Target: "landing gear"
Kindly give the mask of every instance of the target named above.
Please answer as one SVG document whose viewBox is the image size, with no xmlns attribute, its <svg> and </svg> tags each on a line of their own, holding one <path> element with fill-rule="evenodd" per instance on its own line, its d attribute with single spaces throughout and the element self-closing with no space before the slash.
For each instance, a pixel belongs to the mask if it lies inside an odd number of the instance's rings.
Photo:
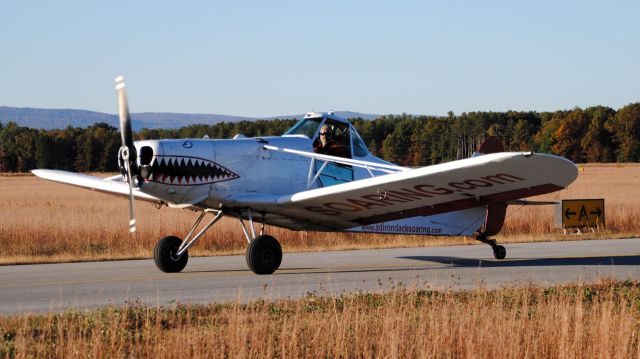
<svg viewBox="0 0 640 359">
<path fill-rule="evenodd" d="M 481 233 L 476 236 L 476 240 L 477 240 L 483 243 L 490 245 L 492 248 L 494 256 L 496 259 L 501 260 L 505 258 L 506 256 L 506 250 L 504 246 L 500 245 L 498 245 L 495 239 L 490 239 L 486 234 L 482 233 Z"/>
<path fill-rule="evenodd" d="M 246 259 L 248 267 L 256 274 L 273 274 L 279 267 L 282 260 L 282 250 L 280 244 L 274 237 L 267 235 L 260 235 L 252 240 L 249 244 L 246 253 Z"/>
<path fill-rule="evenodd" d="M 197 242 L 199 238 L 223 216 L 223 210 L 205 209 L 200 215 L 193 225 L 183 241 L 174 236 L 164 237 L 157 243 L 154 252 L 154 260 L 159 269 L 167 273 L 173 273 L 183 271 L 188 261 L 188 249 Z M 254 226 L 251 211 L 248 209 L 242 212 L 230 212 L 239 218 L 243 233 L 248 243 L 246 254 L 246 261 L 250 270 L 257 274 L 272 274 L 278 269 L 281 263 L 283 254 L 280 244 L 274 237 L 264 234 L 264 215 L 262 219 L 262 226 L 257 237 Z M 210 212 L 214 217 L 201 230 L 194 235 L 203 219 Z M 249 221 L 249 231 L 243 220 L 245 215 Z"/>
<path fill-rule="evenodd" d="M 209 209 L 205 209 L 198 218 L 183 241 L 181 241 L 178 237 L 172 236 L 165 237 L 158 241 L 154 250 L 154 260 L 158 268 L 162 271 L 168 273 L 174 273 L 182 271 L 185 267 L 188 261 L 188 249 L 216 222 L 221 218 L 223 213 L 220 211 Z M 216 215 L 199 233 L 192 237 L 192 236 L 199 224 L 207 213 L 212 213 Z"/>
<path fill-rule="evenodd" d="M 282 260 L 282 250 L 280 244 L 274 237 L 264 234 L 264 220 L 258 236 L 254 227 L 252 213 L 248 209 L 246 213 L 248 219 L 249 231 L 243 220 L 242 216 L 238 216 L 243 233 L 248 243 L 246 254 L 246 261 L 250 270 L 259 275 L 266 274 L 273 274 L 279 267 Z"/>
<path fill-rule="evenodd" d="M 178 254 L 182 242 L 178 237 L 172 236 L 168 236 L 161 239 L 156 245 L 154 251 L 154 260 L 157 267 L 162 271 L 166 273 L 176 273 L 182 271 L 185 267 L 188 261 L 188 251 Z"/>
</svg>

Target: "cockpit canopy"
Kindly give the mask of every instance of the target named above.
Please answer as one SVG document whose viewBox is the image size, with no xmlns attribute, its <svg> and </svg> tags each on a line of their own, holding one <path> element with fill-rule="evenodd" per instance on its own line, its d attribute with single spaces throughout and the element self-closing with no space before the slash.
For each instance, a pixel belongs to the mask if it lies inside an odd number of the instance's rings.
<svg viewBox="0 0 640 359">
<path fill-rule="evenodd" d="M 333 113 L 307 113 L 303 119 L 298 122 L 286 132 L 283 136 L 303 136 L 312 139 L 314 150 L 317 151 L 321 142 L 320 135 L 320 130 L 324 128 L 328 129 L 330 139 L 335 144 L 336 148 L 343 149 L 333 153 L 326 154 L 349 158 L 361 158 L 369 156 L 367 147 L 353 125 L 344 119 L 334 115 Z"/>
</svg>

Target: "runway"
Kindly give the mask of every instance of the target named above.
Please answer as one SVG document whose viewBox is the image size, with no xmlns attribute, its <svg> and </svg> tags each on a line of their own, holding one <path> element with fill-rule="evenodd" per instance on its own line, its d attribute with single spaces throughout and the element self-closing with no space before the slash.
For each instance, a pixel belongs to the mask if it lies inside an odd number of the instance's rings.
<svg viewBox="0 0 640 359">
<path fill-rule="evenodd" d="M 167 305 L 173 303 L 203 303 L 237 301 L 245 302 L 256 299 L 298 298 L 313 293 L 317 295 L 336 295 L 357 291 L 383 292 L 398 288 L 464 289 L 482 286 L 490 288 L 527 284 L 548 285 L 572 282 L 592 282 L 604 277 L 640 280 L 640 238 L 628 239 L 507 244 L 507 259 L 500 261 L 494 260 L 490 246 L 478 245 L 302 253 L 285 253 L 281 267 L 274 275 L 258 276 L 248 270 L 244 256 L 231 256 L 191 258 L 183 273 L 166 274 L 159 271 L 152 260 L 142 260 L 36 265 L 0 266 L 0 314 L 39 313 L 64 310 L 68 308 L 89 309 L 111 304 L 117 305 L 137 301 L 152 305 Z"/>
</svg>

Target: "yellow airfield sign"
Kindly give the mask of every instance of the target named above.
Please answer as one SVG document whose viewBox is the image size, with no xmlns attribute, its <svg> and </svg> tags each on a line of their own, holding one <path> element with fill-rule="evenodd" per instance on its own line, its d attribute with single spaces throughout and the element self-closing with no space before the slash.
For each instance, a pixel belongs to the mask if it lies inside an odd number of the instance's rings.
<svg viewBox="0 0 640 359">
<path fill-rule="evenodd" d="M 561 212 L 560 214 L 562 218 L 562 227 L 590 227 L 603 226 L 605 222 L 605 214 L 604 199 L 577 199 L 575 200 L 562 200 Z"/>
</svg>

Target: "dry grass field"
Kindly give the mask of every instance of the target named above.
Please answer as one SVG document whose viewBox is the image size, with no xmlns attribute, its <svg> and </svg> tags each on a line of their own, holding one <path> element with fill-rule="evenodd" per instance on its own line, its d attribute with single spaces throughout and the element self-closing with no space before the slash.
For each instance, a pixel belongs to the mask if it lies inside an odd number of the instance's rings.
<svg viewBox="0 0 640 359">
<path fill-rule="evenodd" d="M 545 289 L 529 287 L 488 291 L 441 292 L 397 289 L 389 294 L 357 294 L 323 299 L 310 295 L 300 300 L 260 301 L 248 304 L 173 305 L 167 308 L 145 306 L 135 302 L 123 307 L 111 307 L 84 313 L 70 311 L 60 314 L 0 317 L 0 357 L 72 357 L 113 358 L 128 357 L 161 358 L 192 357 L 255 358 L 309 357 L 320 358 L 391 357 L 396 358 L 627 358 L 640 357 L 640 289 L 637 282 L 602 282 L 592 285 L 572 285 Z"/>
<path fill-rule="evenodd" d="M 0 176 L 0 254 L 0 264 L 53 262 L 134 258 L 149 258 L 156 242 L 160 237 L 171 234 L 183 237 L 197 216 L 194 211 L 163 208 L 157 209 L 151 204 L 138 201 L 136 211 L 139 225 L 137 234 L 130 236 L 128 232 L 128 205 L 125 199 L 50 182 L 30 176 Z M 607 227 L 596 232 L 580 235 L 566 235 L 554 228 L 552 208 L 548 206 L 510 207 L 504 229 L 497 239 L 505 243 L 527 241 L 537 241 L 636 236 L 640 234 L 640 226 L 637 214 L 640 210 L 640 192 L 636 189 L 640 176 L 640 165 L 607 165 L 583 165 L 577 181 L 566 190 L 534 199 L 549 200 L 576 198 L 605 198 Z M 285 251 L 308 251 L 334 249 L 374 248 L 474 243 L 458 237 L 432 237 L 397 235 L 375 235 L 332 233 L 296 232 L 268 227 L 267 232 L 280 240 Z M 190 255 L 244 254 L 246 245 L 237 220 L 223 219 L 190 250 Z"/>
</svg>

